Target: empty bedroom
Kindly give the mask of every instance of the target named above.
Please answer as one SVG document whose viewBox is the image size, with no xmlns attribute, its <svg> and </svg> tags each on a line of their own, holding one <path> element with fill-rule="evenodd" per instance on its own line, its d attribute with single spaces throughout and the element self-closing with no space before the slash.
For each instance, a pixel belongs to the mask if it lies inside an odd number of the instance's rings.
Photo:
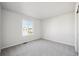
<svg viewBox="0 0 79 59">
<path fill-rule="evenodd" d="M 79 6 L 78 8 L 79 3 L 75 2 L 0 2 L 0 55 L 3 56 L 77 56 L 79 52 L 78 39 L 79 41 L 78 36 L 79 38 L 78 34 L 79 32 L 78 30 L 79 26 L 78 28 L 79 23 L 78 19 L 79 15 L 78 16 L 79 10 Z"/>
</svg>

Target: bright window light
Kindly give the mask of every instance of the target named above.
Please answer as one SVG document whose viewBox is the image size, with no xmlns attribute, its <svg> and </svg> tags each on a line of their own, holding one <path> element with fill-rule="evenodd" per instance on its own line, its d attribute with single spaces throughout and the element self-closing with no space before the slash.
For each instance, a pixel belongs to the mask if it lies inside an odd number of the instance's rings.
<svg viewBox="0 0 79 59">
<path fill-rule="evenodd" d="M 33 33 L 33 29 L 32 22 L 31 20 L 23 20 L 22 23 L 22 36 L 32 35 L 31 34 Z"/>
</svg>

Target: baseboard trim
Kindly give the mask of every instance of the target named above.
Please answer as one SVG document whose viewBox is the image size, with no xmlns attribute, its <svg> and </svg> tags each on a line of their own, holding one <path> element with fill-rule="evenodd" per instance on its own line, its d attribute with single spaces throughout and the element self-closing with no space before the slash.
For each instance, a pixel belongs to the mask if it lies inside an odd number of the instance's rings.
<svg viewBox="0 0 79 59">
<path fill-rule="evenodd" d="M 71 45 L 66 44 L 59 42 L 54 41 L 42 38 L 39 38 L 37 39 L 26 42 L 24 42 L 20 44 L 14 45 L 15 46 L 23 44 L 27 44 L 29 42 L 36 41 L 41 39 L 46 40 L 48 41 L 57 43 L 65 45 L 74 47 L 75 50 L 75 47 Z M 5 48 L 1 49 L 1 50 L 9 48 L 8 46 L 7 48 Z M 9 46 L 12 47 L 14 46 Z"/>
<path fill-rule="evenodd" d="M 46 39 L 42 38 L 40 38 L 51 42 L 53 42 L 65 45 L 74 47 L 74 49 L 76 48 L 72 45 L 67 44 L 59 42 Z"/>
<path fill-rule="evenodd" d="M 39 39 L 41 38 L 39 38 L 37 39 L 36 39 L 28 41 L 18 44 L 10 46 L 11 47 L 17 46 L 18 45 L 27 44 L 28 42 L 35 41 Z M 7 48 L 2 48 L 1 50 L 9 48 L 10 47 L 5 47 Z"/>
</svg>

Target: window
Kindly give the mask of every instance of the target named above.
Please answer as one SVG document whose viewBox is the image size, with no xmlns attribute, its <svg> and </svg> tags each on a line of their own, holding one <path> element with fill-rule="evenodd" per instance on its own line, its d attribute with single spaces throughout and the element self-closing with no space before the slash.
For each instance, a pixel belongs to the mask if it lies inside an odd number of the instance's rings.
<svg viewBox="0 0 79 59">
<path fill-rule="evenodd" d="M 33 33 L 33 29 L 32 26 L 33 28 L 32 24 L 32 20 L 23 20 L 22 23 L 22 36 L 32 35 L 31 34 Z"/>
</svg>

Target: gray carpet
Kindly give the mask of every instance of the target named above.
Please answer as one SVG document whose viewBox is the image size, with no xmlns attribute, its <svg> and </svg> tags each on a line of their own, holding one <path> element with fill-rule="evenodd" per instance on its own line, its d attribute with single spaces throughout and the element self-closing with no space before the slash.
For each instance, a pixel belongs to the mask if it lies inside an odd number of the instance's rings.
<svg viewBox="0 0 79 59">
<path fill-rule="evenodd" d="M 75 56 L 76 55 L 74 47 L 62 44 L 54 42 L 48 41 L 49 40 L 40 39 L 38 40 L 32 41 L 25 44 L 21 44 L 13 47 L 7 48 L 2 50 L 2 55 L 5 56 Z"/>
</svg>

